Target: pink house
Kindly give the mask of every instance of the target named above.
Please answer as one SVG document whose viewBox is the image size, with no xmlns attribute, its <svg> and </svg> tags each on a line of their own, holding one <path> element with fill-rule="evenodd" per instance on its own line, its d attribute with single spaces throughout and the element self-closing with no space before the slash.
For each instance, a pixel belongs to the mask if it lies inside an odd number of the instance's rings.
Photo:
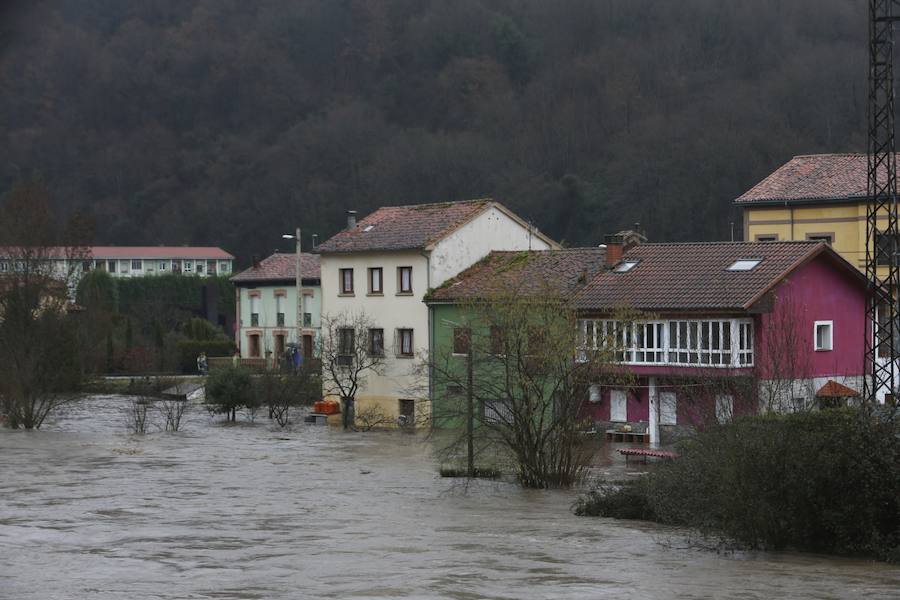
<svg viewBox="0 0 900 600">
<path fill-rule="evenodd" d="M 650 443 L 665 441 L 681 429 L 729 419 L 736 414 L 770 410 L 795 410 L 835 401 L 834 389 L 848 397 L 862 391 L 867 330 L 864 319 L 867 285 L 864 276 L 823 242 L 764 242 L 645 244 L 623 248 L 621 239 L 612 238 L 608 246 L 609 268 L 596 276 L 575 296 L 584 347 L 613 351 L 619 373 L 598 378 L 591 390 L 586 415 L 605 428 L 628 423 L 636 430 L 646 430 Z"/>
</svg>

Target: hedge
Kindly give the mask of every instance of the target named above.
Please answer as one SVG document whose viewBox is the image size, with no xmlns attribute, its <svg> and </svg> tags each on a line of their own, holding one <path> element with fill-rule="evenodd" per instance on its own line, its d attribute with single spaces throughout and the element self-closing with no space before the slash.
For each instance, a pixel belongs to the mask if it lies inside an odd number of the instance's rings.
<svg viewBox="0 0 900 600">
<path fill-rule="evenodd" d="M 179 359 L 179 367 L 182 373 L 197 373 L 197 365 L 196 361 L 199 354 L 206 352 L 207 357 L 229 357 L 233 355 L 236 349 L 235 345 L 232 340 L 220 339 L 212 340 L 185 340 L 177 342 L 177 347 Z"/>
</svg>

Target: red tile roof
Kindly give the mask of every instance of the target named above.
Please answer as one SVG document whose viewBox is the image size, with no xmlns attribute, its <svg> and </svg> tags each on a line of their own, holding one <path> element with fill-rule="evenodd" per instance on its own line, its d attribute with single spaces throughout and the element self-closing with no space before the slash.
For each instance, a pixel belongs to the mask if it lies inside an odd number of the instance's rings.
<svg viewBox="0 0 900 600">
<path fill-rule="evenodd" d="M 585 284 L 605 267 L 605 249 L 594 247 L 539 251 L 495 251 L 439 287 L 427 298 L 426 302 L 450 302 L 485 299 L 493 295 L 514 293 L 519 296 L 533 296 L 550 294 L 569 295 L 581 285 Z"/>
<path fill-rule="evenodd" d="M 356 252 L 363 251 L 426 249 L 491 206 L 496 207 L 512 217 L 518 219 L 513 213 L 498 203 L 488 198 L 454 202 L 385 207 L 381 207 L 358 222 L 355 227 L 341 231 L 320 245 L 317 250 L 322 253 Z M 537 231 L 538 236 L 553 243 Z"/>
<path fill-rule="evenodd" d="M 659 243 L 638 245 L 624 254 L 623 261 L 638 261 L 634 267 L 626 272 L 603 271 L 577 294 L 574 304 L 579 310 L 605 312 L 625 307 L 648 311 L 743 311 L 748 309 L 768 291 L 796 268 L 823 253 L 865 286 L 864 276 L 822 242 L 721 242 L 699 243 Z M 739 259 L 760 259 L 760 263 L 750 271 L 731 271 L 727 268 Z"/>
<path fill-rule="evenodd" d="M 816 393 L 816 397 L 848 398 L 855 397 L 859 397 L 860 393 L 849 387 L 829 379 Z"/>
<path fill-rule="evenodd" d="M 796 156 L 734 201 L 736 205 L 797 203 L 829 201 L 833 202 L 866 200 L 867 192 L 867 154 L 819 154 Z"/>
<path fill-rule="evenodd" d="M 238 283 L 257 283 L 269 281 L 295 281 L 296 275 L 296 253 L 276 253 L 259 262 L 258 266 L 249 268 L 231 277 L 231 281 Z M 303 253 L 301 262 L 302 276 L 304 280 L 311 279 L 320 279 L 320 262 L 319 255 L 315 254 Z"/>
</svg>

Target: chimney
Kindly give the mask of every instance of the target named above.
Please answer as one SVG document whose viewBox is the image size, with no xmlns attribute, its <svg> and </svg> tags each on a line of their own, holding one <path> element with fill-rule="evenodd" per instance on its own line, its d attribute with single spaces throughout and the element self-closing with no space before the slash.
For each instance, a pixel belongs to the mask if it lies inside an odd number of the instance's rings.
<svg viewBox="0 0 900 600">
<path fill-rule="evenodd" d="M 257 269 L 260 265 L 260 256 L 258 255 L 252 255 L 252 267 Z"/>
<path fill-rule="evenodd" d="M 356 221 L 357 211 L 353 210 L 347 210 L 347 229 L 353 229 L 356 225 Z"/>
<path fill-rule="evenodd" d="M 313 250 L 317 249 L 318 245 L 318 234 L 312 234 L 312 246 Z"/>
<path fill-rule="evenodd" d="M 624 253 L 624 236 L 617 234 L 615 235 L 609 235 L 605 236 L 606 254 L 606 263 L 607 267 L 611 267 L 618 263 L 621 260 Z"/>
</svg>

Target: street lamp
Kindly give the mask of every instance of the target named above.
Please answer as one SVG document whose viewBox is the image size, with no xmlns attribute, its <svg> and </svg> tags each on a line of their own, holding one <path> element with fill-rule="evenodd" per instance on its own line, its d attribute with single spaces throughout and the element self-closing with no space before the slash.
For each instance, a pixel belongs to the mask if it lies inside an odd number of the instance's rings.
<svg viewBox="0 0 900 600">
<path fill-rule="evenodd" d="M 303 309 L 302 281 L 301 266 L 302 262 L 301 237 L 301 228 L 297 227 L 294 235 L 288 234 L 281 235 L 283 239 L 294 239 L 296 242 L 296 272 L 295 283 L 297 299 L 297 313 L 296 318 L 298 351 L 302 350 L 302 334 L 304 310 Z"/>
</svg>

